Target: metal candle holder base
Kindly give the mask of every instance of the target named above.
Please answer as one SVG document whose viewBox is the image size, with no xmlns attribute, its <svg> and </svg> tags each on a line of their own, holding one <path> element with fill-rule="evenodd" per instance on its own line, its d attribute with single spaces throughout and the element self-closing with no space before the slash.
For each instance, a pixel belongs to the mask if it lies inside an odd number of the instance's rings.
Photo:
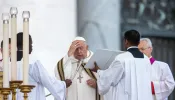
<svg viewBox="0 0 175 100">
<path fill-rule="evenodd" d="M 10 88 L 0 88 L 1 93 L 3 96 L 3 100 L 8 100 L 8 95 L 10 94 L 11 90 Z"/>
<path fill-rule="evenodd" d="M 28 98 L 28 93 L 32 92 L 30 91 L 36 86 L 32 85 L 22 85 L 19 87 L 21 92 L 24 93 L 24 100 L 27 100 Z"/>
<path fill-rule="evenodd" d="M 18 89 L 20 85 L 21 85 L 23 81 L 19 81 L 18 80 L 14 81 L 10 81 L 10 87 L 12 91 L 12 100 L 16 100 L 16 89 Z"/>
</svg>

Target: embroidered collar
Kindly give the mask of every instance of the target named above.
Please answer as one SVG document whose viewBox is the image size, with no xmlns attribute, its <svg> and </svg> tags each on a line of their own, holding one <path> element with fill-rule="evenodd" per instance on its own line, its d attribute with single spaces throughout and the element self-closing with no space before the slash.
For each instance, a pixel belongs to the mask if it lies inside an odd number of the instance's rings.
<svg viewBox="0 0 175 100">
<path fill-rule="evenodd" d="M 136 46 L 131 46 L 127 48 L 127 50 L 133 48 L 139 48 Z"/>
</svg>

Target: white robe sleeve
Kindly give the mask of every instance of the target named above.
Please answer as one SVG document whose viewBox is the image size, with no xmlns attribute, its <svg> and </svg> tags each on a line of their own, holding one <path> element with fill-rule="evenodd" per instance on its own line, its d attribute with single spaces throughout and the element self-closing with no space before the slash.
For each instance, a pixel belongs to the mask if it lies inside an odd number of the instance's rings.
<svg viewBox="0 0 175 100">
<path fill-rule="evenodd" d="M 29 73 L 30 76 L 37 82 L 41 84 L 48 89 L 55 98 L 57 100 L 65 100 L 66 87 L 65 82 L 58 80 L 55 78 L 50 77 L 48 73 L 41 63 L 38 61 L 37 61 L 28 68 L 30 68 Z"/>
<path fill-rule="evenodd" d="M 98 88 L 99 90 L 99 94 L 103 95 L 107 93 L 109 90 L 111 86 L 116 86 L 121 79 L 124 72 L 124 69 L 121 63 L 122 62 L 117 61 L 119 60 L 114 60 L 114 61 L 110 66 L 108 69 L 104 70 L 98 70 L 98 73 L 99 77 L 97 81 Z"/>
<path fill-rule="evenodd" d="M 55 76 L 59 81 L 60 79 L 60 77 L 58 71 L 58 67 L 56 66 L 54 70 Z"/>
<path fill-rule="evenodd" d="M 161 66 L 163 65 L 162 73 L 161 80 L 159 81 L 153 81 L 154 87 L 156 98 L 158 100 L 163 100 L 169 96 L 172 92 L 174 88 L 175 84 L 173 76 L 169 68 L 168 64 L 164 63 L 162 63 Z"/>
</svg>

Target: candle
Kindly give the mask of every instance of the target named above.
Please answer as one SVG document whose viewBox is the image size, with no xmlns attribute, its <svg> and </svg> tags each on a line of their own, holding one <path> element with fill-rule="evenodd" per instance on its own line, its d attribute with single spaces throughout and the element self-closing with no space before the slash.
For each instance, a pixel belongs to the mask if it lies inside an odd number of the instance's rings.
<svg viewBox="0 0 175 100">
<path fill-rule="evenodd" d="M 16 38 L 17 30 L 17 18 L 16 20 L 17 14 L 18 12 L 16 7 L 11 7 L 10 11 L 11 17 L 11 71 L 12 69 L 11 74 L 11 80 L 14 81 L 12 80 L 17 80 L 17 67 L 16 63 L 17 59 L 17 36 Z"/>
<path fill-rule="evenodd" d="M 3 26 L 3 88 L 9 88 L 9 14 L 8 13 L 4 13 L 2 14 Z"/>
<path fill-rule="evenodd" d="M 29 62 L 29 24 L 30 12 L 28 11 L 23 11 L 23 83 L 24 85 L 28 85 L 28 76 Z"/>
</svg>

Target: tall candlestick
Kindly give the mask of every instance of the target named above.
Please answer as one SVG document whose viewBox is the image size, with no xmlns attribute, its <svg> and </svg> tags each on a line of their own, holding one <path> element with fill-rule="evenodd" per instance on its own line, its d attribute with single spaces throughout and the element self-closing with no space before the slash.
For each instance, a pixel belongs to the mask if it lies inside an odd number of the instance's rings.
<svg viewBox="0 0 175 100">
<path fill-rule="evenodd" d="M 29 24 L 30 12 L 28 11 L 23 11 L 23 83 L 24 85 L 28 85 L 28 77 L 29 63 Z"/>
<path fill-rule="evenodd" d="M 4 13 L 2 14 L 3 26 L 3 88 L 8 88 L 9 86 L 9 14 L 8 13 Z"/>
<path fill-rule="evenodd" d="M 11 17 L 11 71 L 12 69 L 11 75 L 11 79 L 12 81 L 17 80 L 17 64 L 16 66 L 17 58 L 17 36 L 16 38 L 17 30 L 17 18 L 16 20 L 17 14 L 18 12 L 16 7 L 11 7 L 10 11 Z"/>
</svg>

